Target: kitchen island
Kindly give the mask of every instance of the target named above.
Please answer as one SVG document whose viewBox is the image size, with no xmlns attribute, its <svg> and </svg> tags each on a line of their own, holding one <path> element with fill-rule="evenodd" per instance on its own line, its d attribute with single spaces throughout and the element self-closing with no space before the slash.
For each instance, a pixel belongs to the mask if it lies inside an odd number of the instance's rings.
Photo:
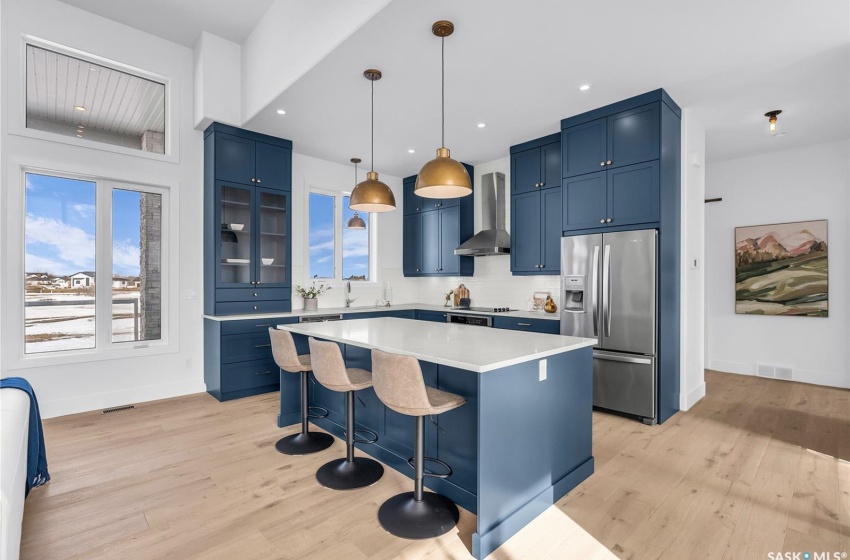
<svg viewBox="0 0 850 560">
<path fill-rule="evenodd" d="M 446 496 L 477 515 L 477 530 L 473 537 L 473 556 L 482 559 L 593 472 L 592 439 L 592 347 L 597 340 L 393 318 L 373 318 L 320 323 L 284 324 L 277 327 L 292 332 L 300 353 L 306 353 L 308 336 L 339 343 L 347 366 L 371 370 L 371 349 L 415 356 L 420 362 L 426 384 L 466 397 L 466 404 L 426 422 L 426 455 L 446 462 L 454 471 L 447 479 L 426 478 L 426 487 Z M 414 419 L 385 408 L 371 388 L 356 393 L 356 426 L 376 432 L 379 441 L 372 445 L 358 445 L 358 449 L 410 477 L 413 473 L 406 460 L 413 455 Z M 333 392 L 316 383 L 310 386 L 310 404 L 328 409 L 328 417 L 312 419 L 315 424 L 339 437 L 343 437 L 344 415 L 344 393 Z M 296 416 L 297 399 L 284 399 L 281 394 L 281 418 Z M 290 374 L 281 372 L 282 392 L 287 390 Z"/>
</svg>

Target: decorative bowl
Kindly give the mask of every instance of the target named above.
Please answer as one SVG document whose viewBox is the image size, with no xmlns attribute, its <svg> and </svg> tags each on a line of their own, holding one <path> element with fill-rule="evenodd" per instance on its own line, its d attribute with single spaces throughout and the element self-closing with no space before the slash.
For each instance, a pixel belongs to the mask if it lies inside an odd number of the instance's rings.
<svg viewBox="0 0 850 560">
<path fill-rule="evenodd" d="M 261 258 L 262 264 L 265 265 L 270 265 L 274 262 L 274 258 Z"/>
<path fill-rule="evenodd" d="M 230 229 L 234 231 L 242 231 L 244 228 L 244 224 L 238 223 L 233 223 L 229 224 Z"/>
</svg>

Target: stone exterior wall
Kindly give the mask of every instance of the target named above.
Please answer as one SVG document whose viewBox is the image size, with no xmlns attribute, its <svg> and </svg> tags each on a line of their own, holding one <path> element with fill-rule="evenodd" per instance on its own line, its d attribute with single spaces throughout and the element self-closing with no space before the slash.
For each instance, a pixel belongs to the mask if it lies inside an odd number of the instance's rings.
<svg viewBox="0 0 850 560">
<path fill-rule="evenodd" d="M 145 151 L 160 154 L 165 154 L 164 145 L 164 133 L 149 130 L 144 132 L 141 138 L 141 147 L 143 151 Z"/>
<path fill-rule="evenodd" d="M 161 274 L 162 248 L 162 196 L 158 194 L 141 193 L 140 200 L 140 323 L 139 335 L 140 340 L 157 340 L 161 338 L 162 303 L 161 298 L 162 291 Z"/>
</svg>

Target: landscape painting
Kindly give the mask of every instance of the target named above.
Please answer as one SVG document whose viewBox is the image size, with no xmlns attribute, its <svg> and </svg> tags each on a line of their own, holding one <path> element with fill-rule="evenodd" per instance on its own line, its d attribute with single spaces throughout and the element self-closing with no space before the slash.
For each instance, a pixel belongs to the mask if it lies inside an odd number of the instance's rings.
<svg viewBox="0 0 850 560">
<path fill-rule="evenodd" d="M 828 317 L 828 261 L 827 220 L 740 227 L 735 229 L 736 287 L 736 314 L 747 314 Z"/>
</svg>

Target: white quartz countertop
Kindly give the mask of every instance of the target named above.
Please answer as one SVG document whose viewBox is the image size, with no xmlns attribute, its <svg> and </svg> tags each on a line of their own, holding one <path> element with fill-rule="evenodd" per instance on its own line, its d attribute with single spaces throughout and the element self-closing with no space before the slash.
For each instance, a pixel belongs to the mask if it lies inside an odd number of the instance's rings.
<svg viewBox="0 0 850 560">
<path fill-rule="evenodd" d="M 458 324 L 430 322 L 388 317 L 315 323 L 304 323 L 277 325 L 281 329 L 295 333 L 370 349 L 376 349 L 413 356 L 420 360 L 482 373 L 578 349 L 595 345 L 596 339 L 487 328 Z"/>
<path fill-rule="evenodd" d="M 483 311 L 472 311 L 465 309 L 455 309 L 433 304 L 402 304 L 388 307 L 368 306 L 345 308 L 320 308 L 316 311 L 294 310 L 290 312 L 284 312 L 264 314 L 254 314 L 219 316 L 204 315 L 204 318 L 217 321 L 252 320 L 319 315 L 379 312 L 384 311 L 396 311 L 417 310 L 441 312 L 449 312 L 463 314 L 496 316 L 514 318 L 551 320 L 560 320 L 560 313 L 551 314 L 540 311 L 515 311 L 498 313 Z"/>
</svg>

